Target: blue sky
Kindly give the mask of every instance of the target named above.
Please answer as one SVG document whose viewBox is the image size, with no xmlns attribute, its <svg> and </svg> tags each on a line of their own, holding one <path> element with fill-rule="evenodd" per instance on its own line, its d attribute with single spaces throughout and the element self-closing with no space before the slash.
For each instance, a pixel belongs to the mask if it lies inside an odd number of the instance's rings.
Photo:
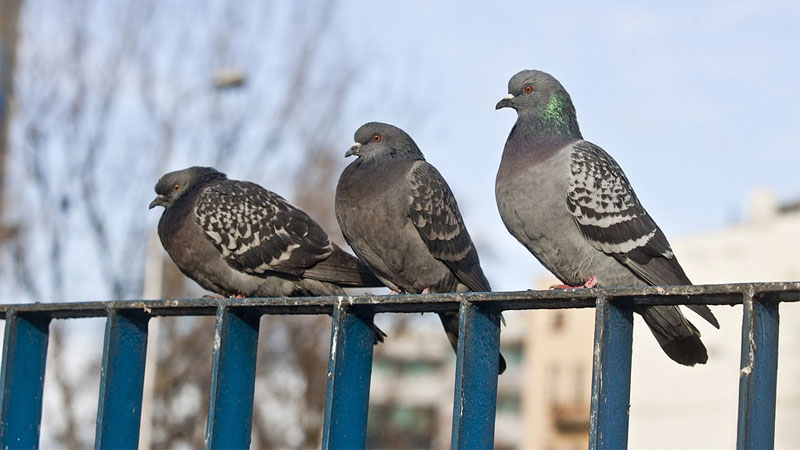
<svg viewBox="0 0 800 450">
<path fill-rule="evenodd" d="M 376 120 L 394 123 L 409 132 L 453 188 L 494 290 L 517 290 L 532 287 L 534 277 L 546 273 L 531 255 L 505 231 L 494 203 L 494 179 L 505 139 L 516 117 L 511 110 L 495 111 L 494 105 L 506 92 L 508 79 L 519 70 L 533 68 L 556 75 L 573 97 L 584 137 L 606 149 L 622 165 L 646 208 L 673 241 L 694 233 L 716 229 L 743 215 L 747 196 L 755 188 L 768 187 L 785 200 L 800 197 L 800 1 L 625 2 L 428 2 L 424 1 L 370 2 L 343 0 L 329 28 L 330 49 L 344 48 L 355 53 L 357 85 L 340 140 L 342 156 L 352 142 L 352 133 L 364 122 Z M 67 299 L 105 298 L 106 292 L 96 281 L 100 260 L 79 241 L 67 248 L 75 275 L 67 280 Z M 251 84 L 266 83 L 286 73 L 269 63 L 280 60 L 280 46 L 267 38 L 280 30 L 262 30 L 246 42 L 265 60 L 260 73 L 248 73 Z M 279 181 L 287 166 L 281 162 L 261 161 L 257 164 L 228 171 L 232 178 L 251 179 L 290 197 Z M 52 2 L 30 2 L 43 27 L 50 52 L 62 52 L 62 12 Z M 203 142 L 204 133 L 182 144 L 199 147 L 188 155 L 196 159 L 172 161 L 170 169 L 214 162 L 199 155 L 214 142 Z M 155 179 L 141 183 L 141 204 L 128 205 L 131 214 L 147 214 L 152 231 L 160 214 L 146 209 Z M 134 123 L 149 118 L 136 116 L 120 139 L 132 147 L 153 145 Z M 207 85 L 206 72 L 162 77 L 175 83 L 158 91 L 165 96 L 188 79 Z M 181 19 L 186 4 L 168 5 L 158 24 Z M 107 152 L 122 151 L 130 147 L 108 145 Z M 282 27 L 292 27 L 292 20 L 282 20 Z M 100 32 L 107 25 L 100 14 Z M 320 57 L 337 58 L 332 52 Z"/>
<path fill-rule="evenodd" d="M 507 91 L 507 80 L 519 70 L 533 68 L 554 74 L 572 95 L 584 137 L 606 149 L 623 166 L 642 202 L 673 242 L 685 235 L 717 229 L 744 215 L 748 193 L 765 186 L 784 200 L 800 197 L 800 30 L 800 1 L 738 1 L 648 3 L 619 1 L 599 4 L 572 2 L 363 2 L 340 0 L 325 34 L 325 49 L 315 56 L 333 62 L 331 73 L 314 73 L 324 87 L 303 99 L 300 108 L 319 108 L 326 94 L 324 82 L 351 73 L 355 80 L 335 138 L 341 156 L 352 142 L 352 133 L 363 123 L 375 120 L 393 123 L 411 134 L 428 158 L 449 181 L 480 254 L 484 269 L 495 290 L 526 289 L 544 269 L 505 231 L 494 202 L 494 180 L 505 139 L 516 117 L 512 110 L 495 111 L 494 105 Z M 232 107 L 255 104 L 249 112 L 266 125 L 258 133 L 268 130 L 272 118 L 259 116 L 283 98 L 272 86 L 291 76 L 283 52 L 296 51 L 298 20 L 314 20 L 315 14 L 292 16 L 283 3 L 254 4 L 233 23 L 249 32 L 236 34 L 229 61 L 202 60 L 214 43 L 210 31 L 224 14 L 212 7 L 188 27 L 193 38 L 182 44 L 168 32 L 176 21 L 186 21 L 187 2 L 161 3 L 151 27 L 158 32 L 146 44 L 161 56 L 157 65 L 158 98 L 167 102 L 176 92 L 209 90 L 208 76 L 220 63 L 242 68 L 248 79 L 247 89 L 224 95 Z M 74 9 L 45 1 L 27 3 L 28 31 L 57 63 L 70 56 L 58 36 L 63 27 L 51 18 L 70 13 L 95 25 L 91 29 L 102 35 L 118 14 L 114 7 L 98 8 L 88 18 Z M 293 176 L 302 176 L 302 168 L 292 168 L 299 143 L 288 141 L 279 157 L 254 160 L 251 153 L 222 167 L 233 178 L 251 180 L 292 199 Z M 135 105 L 116 115 L 105 151 L 107 164 L 114 164 L 114 155 L 160 145 L 147 112 Z M 178 124 L 179 139 L 168 169 L 215 164 L 213 134 L 196 129 L 206 111 L 189 106 Z M 120 209 L 121 224 L 140 217 L 153 194 L 152 162 L 143 157 L 130 171 L 131 184 L 137 187 L 133 200 L 120 206 L 112 191 L 100 200 Z M 102 298 L 102 287 L 92 288 L 96 270 L 85 270 L 69 279 L 68 298 Z M 45 95 L 35 80 L 24 80 L 28 95 Z M 67 253 L 83 262 L 82 243 L 76 241 Z M 150 210 L 144 228 L 154 231 L 159 214 Z M 115 41 L 100 38 L 91 41 L 98 52 Z M 243 136 L 244 145 L 257 149 L 259 136 Z M 305 131 L 300 114 L 289 126 Z M 63 86 L 71 86 L 68 71 L 60 75 Z M 112 234 L 123 235 L 130 229 L 113 226 Z M 96 268 L 103 262 L 93 259 L 85 266 Z M 54 166 L 65 156 L 55 151 Z M 129 93 L 124 102 L 136 103 Z"/>
<path fill-rule="evenodd" d="M 720 228 L 745 214 L 747 195 L 755 188 L 768 187 L 784 200 L 800 196 L 800 36 L 800 3 L 740 1 L 646 3 L 512 2 L 485 4 L 413 1 L 409 2 L 346 2 L 333 23 L 334 35 L 349 42 L 358 49 L 360 88 L 365 107 L 353 112 L 353 129 L 370 119 L 391 122 L 410 132 L 429 160 L 444 174 L 456 194 L 469 229 L 482 254 L 483 265 L 496 290 L 529 288 L 532 273 L 544 270 L 505 232 L 494 203 L 494 179 L 505 139 L 516 117 L 511 110 L 494 111 L 494 105 L 506 92 L 508 79 L 520 69 L 535 68 L 554 74 L 572 95 L 584 137 L 606 149 L 622 165 L 646 208 L 672 240 L 692 233 Z"/>
</svg>

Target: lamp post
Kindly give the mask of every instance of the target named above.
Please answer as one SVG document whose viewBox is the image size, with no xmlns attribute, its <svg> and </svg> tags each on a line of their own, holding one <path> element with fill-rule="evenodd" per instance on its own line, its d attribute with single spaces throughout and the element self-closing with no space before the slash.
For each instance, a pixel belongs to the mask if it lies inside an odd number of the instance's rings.
<svg viewBox="0 0 800 450">
<path fill-rule="evenodd" d="M 16 47 L 18 32 L 18 21 L 21 4 L 21 0 L 0 0 L 0 244 L 12 231 L 6 227 L 4 216 L 6 165 L 8 146 L 9 101 L 13 90 L 13 74 L 15 63 Z"/>
<path fill-rule="evenodd" d="M 158 362 L 158 345 L 160 330 L 160 318 L 152 317 L 149 323 L 145 373 L 144 378 L 140 428 L 138 450 L 150 450 L 152 437 L 152 413 Z M 159 299 L 163 297 L 164 253 L 155 230 L 148 237 L 144 279 L 142 293 L 143 299 Z M 227 67 L 219 70 L 212 75 L 212 91 L 220 92 L 243 87 L 246 79 L 243 71 L 235 67 Z M 164 167 L 160 167 L 158 172 L 163 172 Z"/>
</svg>

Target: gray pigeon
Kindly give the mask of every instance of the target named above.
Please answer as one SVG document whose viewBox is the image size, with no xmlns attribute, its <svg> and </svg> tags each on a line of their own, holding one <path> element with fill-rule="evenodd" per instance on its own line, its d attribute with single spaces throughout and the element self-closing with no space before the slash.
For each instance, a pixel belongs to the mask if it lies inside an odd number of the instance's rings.
<svg viewBox="0 0 800 450">
<path fill-rule="evenodd" d="M 496 200 L 501 217 L 508 230 L 549 270 L 570 287 L 672 285 L 692 284 L 676 259 L 665 236 L 640 203 L 624 173 L 615 160 L 598 146 L 582 139 L 570 96 L 560 83 L 548 73 L 532 70 L 525 70 L 513 76 L 508 85 L 509 94 L 496 105 L 496 109 L 508 107 L 517 110 L 518 118 L 507 139 L 496 180 Z M 700 339 L 700 333 L 682 314 L 677 306 L 653 306 L 637 308 L 665 353 L 676 362 L 689 366 L 707 361 L 707 351 Z M 719 323 L 706 305 L 689 305 L 691 309 L 719 329 Z"/>
<path fill-rule="evenodd" d="M 228 179 L 225 174 L 209 167 L 192 167 L 164 175 L 155 186 L 157 196 L 148 207 L 161 206 L 165 208 L 158 225 L 159 236 L 166 251 L 183 273 L 204 288 L 221 295 L 254 297 L 343 295 L 342 287 L 372 287 L 383 286 L 365 265 L 330 241 L 326 233 L 313 219 L 278 195 L 253 183 Z"/>
<path fill-rule="evenodd" d="M 361 126 L 355 133 L 355 143 L 344 156 L 354 155 L 358 158 L 345 168 L 337 185 L 335 207 L 337 219 L 344 235 L 353 250 L 373 271 L 378 278 L 394 291 L 408 293 L 490 291 L 490 286 L 480 266 L 478 255 L 462 219 L 455 199 L 447 183 L 436 169 L 425 161 L 423 154 L 408 134 L 393 125 L 374 122 Z M 439 314 L 451 345 L 457 349 L 459 315 L 453 312 Z M 499 373 L 505 371 L 505 362 L 501 354 L 499 362 Z"/>
</svg>

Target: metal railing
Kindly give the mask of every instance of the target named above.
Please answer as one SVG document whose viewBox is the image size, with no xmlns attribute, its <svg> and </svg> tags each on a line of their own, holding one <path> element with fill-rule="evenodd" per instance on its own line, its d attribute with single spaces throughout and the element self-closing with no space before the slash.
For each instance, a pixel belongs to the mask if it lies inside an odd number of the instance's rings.
<svg viewBox="0 0 800 450">
<path fill-rule="evenodd" d="M 359 448 L 365 445 L 369 390 L 373 349 L 372 318 L 377 313 L 460 311 L 460 333 L 457 355 L 451 447 L 456 448 L 491 448 L 493 444 L 500 326 L 499 314 L 506 310 L 596 308 L 589 448 L 623 448 L 627 446 L 633 319 L 634 306 L 690 304 L 726 305 L 743 304 L 737 448 L 772 448 L 774 439 L 778 338 L 778 303 L 800 301 L 800 282 L 605 289 L 601 288 L 554 291 L 291 298 L 195 299 L 0 305 L 0 317 L 6 320 L 0 381 L 0 445 L 4 448 L 38 448 L 49 325 L 52 319 L 106 317 L 95 448 L 137 447 L 149 317 L 161 316 L 216 315 L 216 321 L 206 442 L 206 448 L 247 448 L 250 442 L 259 320 L 263 314 L 333 314 L 322 448 Z"/>
</svg>

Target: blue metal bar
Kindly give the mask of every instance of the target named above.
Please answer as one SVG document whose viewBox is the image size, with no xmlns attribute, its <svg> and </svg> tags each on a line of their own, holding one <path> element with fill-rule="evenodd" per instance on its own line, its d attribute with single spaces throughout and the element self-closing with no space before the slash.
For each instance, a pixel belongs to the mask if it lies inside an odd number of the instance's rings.
<svg viewBox="0 0 800 450">
<path fill-rule="evenodd" d="M 596 301 L 596 309 L 590 425 L 589 449 L 627 449 L 630 393 L 631 360 L 632 356 L 633 309 L 630 301 L 608 301 L 604 296 L 599 296 Z"/>
<path fill-rule="evenodd" d="M 737 449 L 773 448 L 774 444 L 776 390 L 779 324 L 778 302 L 767 298 L 754 298 L 753 290 L 744 294 L 743 303 L 743 313 L 739 399 Z"/>
<path fill-rule="evenodd" d="M 110 308 L 106 324 L 98 407 L 95 444 L 95 449 L 112 448 L 134 448 L 138 446 L 143 384 L 148 334 L 148 324 L 149 316 L 139 311 L 122 311 Z"/>
<path fill-rule="evenodd" d="M 451 449 L 469 448 L 493 448 L 499 355 L 500 331 L 500 314 L 469 302 L 462 302 L 460 306 L 459 323 L 459 335 L 456 366 L 452 433 L 451 440 Z"/>
<path fill-rule="evenodd" d="M 250 311 L 239 311 L 231 307 L 220 306 L 217 311 L 212 367 L 212 373 L 206 435 L 206 449 L 233 448 L 249 448 L 251 435 L 253 401 L 260 315 Z"/>
<path fill-rule="evenodd" d="M 44 382 L 50 318 L 34 315 L 21 315 L 12 310 L 7 314 L 3 348 L 2 365 L 0 372 L 0 434 L 0 448 L 8 449 L 38 448 L 42 410 L 43 386 Z"/>
<path fill-rule="evenodd" d="M 334 307 L 332 325 L 330 355 L 327 381 L 322 442 L 322 449 L 345 449 L 364 448 L 366 444 L 366 433 L 369 393 L 374 339 L 372 313 L 363 314 L 348 310 L 346 306 L 339 304 Z"/>
</svg>

